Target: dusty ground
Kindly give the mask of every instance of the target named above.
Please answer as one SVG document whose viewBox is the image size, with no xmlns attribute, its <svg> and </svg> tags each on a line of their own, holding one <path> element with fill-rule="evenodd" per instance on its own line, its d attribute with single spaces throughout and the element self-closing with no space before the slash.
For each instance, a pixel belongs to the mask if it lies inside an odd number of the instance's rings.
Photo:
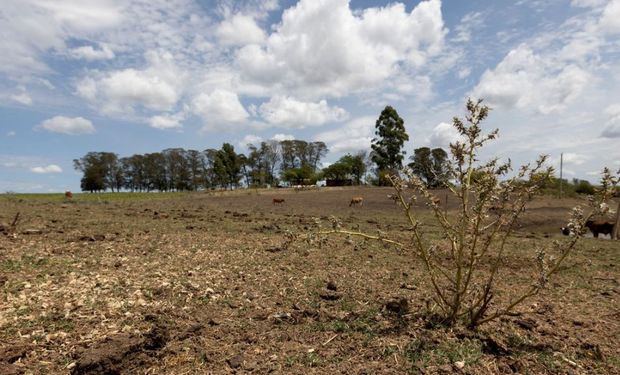
<svg viewBox="0 0 620 375">
<path fill-rule="evenodd" d="M 76 195 L 70 202 L 61 197 L 0 196 L 0 222 L 9 227 L 16 214 L 20 213 L 15 233 L 0 234 L 0 374 L 134 374 L 307 373 L 388 374 L 392 373 L 539 374 L 620 374 L 619 242 L 586 237 L 545 292 L 522 305 L 520 314 L 485 325 L 477 332 L 436 326 L 428 317 L 428 302 L 422 266 L 407 251 L 334 235 L 321 244 L 303 240 L 317 230 L 316 219 L 329 227 L 329 216 L 336 215 L 346 227 L 376 233 L 378 229 L 399 240 L 407 241 L 406 225 L 398 208 L 386 198 L 389 188 L 306 191 L 239 192 L 224 194 L 139 195 L 134 199 L 113 195 L 98 197 Z M 532 201 L 511 243 L 500 285 L 506 290 L 497 299 L 506 299 L 531 282 L 535 246 L 556 239 L 563 240 L 558 230 L 575 201 L 546 198 Z M 347 207 L 352 195 L 366 198 L 363 207 Z M 285 204 L 273 205 L 273 197 L 285 198 Z M 439 230 L 430 224 L 426 230 L 432 234 Z M 447 201 L 449 211 L 456 202 Z"/>
</svg>

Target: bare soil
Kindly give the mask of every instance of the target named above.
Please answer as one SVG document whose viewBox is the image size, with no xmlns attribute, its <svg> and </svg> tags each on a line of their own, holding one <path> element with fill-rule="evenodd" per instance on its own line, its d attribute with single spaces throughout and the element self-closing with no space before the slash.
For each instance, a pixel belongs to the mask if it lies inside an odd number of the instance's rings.
<svg viewBox="0 0 620 375">
<path fill-rule="evenodd" d="M 337 235 L 310 242 L 305 240 L 318 231 L 317 222 L 329 228 L 332 215 L 347 228 L 378 233 L 406 242 L 409 234 L 400 209 L 387 196 L 391 188 L 330 188 L 305 191 L 284 190 L 178 194 L 162 199 L 105 199 L 95 201 L 77 193 L 72 199 L 0 198 L 0 374 L 225 374 L 230 373 L 341 374 L 620 374 L 620 243 L 607 237 L 584 239 L 545 292 L 527 301 L 516 314 L 482 326 L 478 331 L 444 327 L 434 317 L 422 265 L 407 250 Z M 553 240 L 565 240 L 559 229 L 578 200 L 542 197 L 530 203 L 511 240 L 497 298 L 498 303 L 508 299 L 533 282 L 535 247 Z M 456 210 L 456 201 L 442 192 L 436 192 L 449 212 Z M 426 232 L 440 238 L 439 227 L 424 219 Z M 363 206 L 348 207 L 352 196 L 364 196 Z M 422 218 L 431 216 L 421 204 Z M 272 198 L 284 198 L 284 203 L 274 204 Z M 19 211 L 19 221 L 10 226 Z"/>
</svg>

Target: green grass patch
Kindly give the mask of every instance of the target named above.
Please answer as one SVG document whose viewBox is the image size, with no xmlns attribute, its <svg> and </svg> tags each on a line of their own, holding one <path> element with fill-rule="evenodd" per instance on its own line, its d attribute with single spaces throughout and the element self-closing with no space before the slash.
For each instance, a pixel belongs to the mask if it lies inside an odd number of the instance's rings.
<svg viewBox="0 0 620 375">
<path fill-rule="evenodd" d="M 458 361 L 463 361 L 467 364 L 474 364 L 478 362 L 483 355 L 482 344 L 477 340 L 464 339 L 462 340 L 444 340 L 438 343 L 432 343 L 422 338 L 416 338 L 409 343 L 405 348 L 404 352 L 406 358 L 413 364 L 421 364 L 425 366 L 429 364 L 453 364 Z"/>
</svg>

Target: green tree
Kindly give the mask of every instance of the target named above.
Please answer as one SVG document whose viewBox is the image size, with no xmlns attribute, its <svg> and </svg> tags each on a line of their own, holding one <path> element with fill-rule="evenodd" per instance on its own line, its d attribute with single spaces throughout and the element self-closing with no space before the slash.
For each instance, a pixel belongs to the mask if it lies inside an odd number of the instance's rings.
<svg viewBox="0 0 620 375">
<path fill-rule="evenodd" d="M 423 180 L 429 188 L 435 188 L 444 186 L 448 183 L 449 177 L 449 164 L 447 152 L 441 148 L 430 149 L 429 147 L 422 147 L 414 150 L 414 155 L 409 159 L 413 161 L 407 165 L 411 168 L 412 172 Z"/>
<path fill-rule="evenodd" d="M 576 193 L 581 194 L 591 195 L 595 193 L 595 189 L 589 181 L 585 180 L 579 180 L 578 182 L 574 184 L 574 188 Z"/>
<path fill-rule="evenodd" d="M 83 172 L 83 176 L 81 180 L 81 187 L 82 191 L 106 191 L 109 187 L 113 192 L 115 188 L 119 191 L 123 184 L 122 167 L 117 154 L 106 152 L 90 152 L 81 158 L 74 160 L 74 168 Z"/>
<path fill-rule="evenodd" d="M 233 186 L 238 186 L 241 177 L 242 157 L 235 152 L 234 148 L 235 147 L 228 143 L 224 143 L 221 149 L 216 154 L 215 172 L 220 178 L 224 182 L 225 186 L 229 186 L 232 190 Z"/>
<path fill-rule="evenodd" d="M 281 156 L 281 172 L 285 172 L 286 170 L 299 167 L 301 165 L 301 161 L 299 159 L 297 150 L 299 146 L 299 143 L 292 140 L 285 140 L 280 142 Z"/>
<path fill-rule="evenodd" d="M 323 169 L 323 174 L 326 179 L 334 180 L 339 181 L 344 181 L 348 179 L 351 171 L 349 165 L 341 162 L 336 162 L 327 167 Z"/>
<path fill-rule="evenodd" d="M 275 184 L 275 178 L 274 173 L 280 158 L 278 152 L 279 144 L 276 140 L 271 142 L 261 142 L 260 147 L 250 144 L 248 146 L 249 152 L 245 162 L 245 167 L 247 170 L 247 177 L 249 177 L 249 185 L 262 187 L 268 184 L 273 185 Z"/>
<path fill-rule="evenodd" d="M 306 151 L 305 162 L 309 164 L 314 170 L 316 170 L 321 159 L 326 156 L 329 150 L 324 142 L 316 141 L 318 142 L 312 142 L 308 144 Z"/>
<path fill-rule="evenodd" d="M 304 165 L 298 168 L 290 168 L 283 172 L 282 177 L 283 180 L 296 185 L 302 185 L 311 184 L 315 183 L 318 178 L 318 176 L 315 172 L 310 165 Z"/>
<path fill-rule="evenodd" d="M 208 149 L 203 152 L 205 159 L 204 178 L 207 187 L 213 189 L 219 186 L 222 186 L 226 183 L 222 180 L 224 173 L 224 168 L 218 156 L 218 149 Z"/>
<path fill-rule="evenodd" d="M 189 181 L 191 190 L 196 191 L 200 188 L 204 186 L 203 173 L 204 165 L 205 163 L 203 154 L 196 150 L 188 150 L 185 155 L 186 157 L 187 166 L 189 173 Z"/>
<path fill-rule="evenodd" d="M 105 171 L 98 152 L 88 152 L 86 155 L 79 159 L 74 159 L 74 168 L 82 172 L 83 176 L 81 179 L 81 190 L 92 192 L 105 190 Z"/>
<path fill-rule="evenodd" d="M 351 179 L 357 184 L 360 184 L 362 178 L 366 170 L 366 166 L 364 162 L 365 155 L 363 152 L 356 155 L 348 154 L 343 156 L 339 160 L 323 170 L 324 177 L 329 179 L 341 181 Z"/>
<path fill-rule="evenodd" d="M 372 160 L 377 166 L 377 171 L 379 175 L 379 183 L 383 185 L 387 184 L 387 180 L 382 176 L 398 174 L 398 170 L 402 168 L 402 162 L 406 153 L 402 149 L 404 142 L 409 140 L 409 136 L 406 132 L 403 119 L 398 114 L 396 110 L 390 106 L 386 106 L 380 115 L 375 125 L 376 128 L 375 133 L 376 137 L 372 141 Z"/>
<path fill-rule="evenodd" d="M 168 185 L 168 190 L 173 190 L 182 191 L 191 189 L 191 174 L 188 162 L 187 163 L 186 151 L 182 148 L 173 148 L 162 151 L 166 161 L 165 165 L 166 177 Z"/>
<path fill-rule="evenodd" d="M 277 184 L 276 171 L 281 160 L 281 148 L 279 142 L 275 141 L 268 142 L 261 142 L 261 152 L 263 159 L 264 167 L 267 172 L 266 175 L 266 182 L 272 186 Z"/>
<path fill-rule="evenodd" d="M 281 161 L 280 170 L 283 177 L 289 169 L 294 169 L 309 168 L 315 174 L 321 159 L 329 152 L 324 142 L 308 142 L 301 140 L 285 140 L 280 142 L 280 151 Z"/>
</svg>

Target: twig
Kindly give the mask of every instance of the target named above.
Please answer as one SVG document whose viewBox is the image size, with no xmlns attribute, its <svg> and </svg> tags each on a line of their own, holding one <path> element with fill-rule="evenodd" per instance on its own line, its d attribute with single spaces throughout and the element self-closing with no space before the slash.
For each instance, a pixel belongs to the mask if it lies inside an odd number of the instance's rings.
<svg viewBox="0 0 620 375">
<path fill-rule="evenodd" d="M 14 218 L 13 222 L 11 223 L 11 227 L 14 231 L 15 230 L 18 220 L 19 220 L 20 212 L 17 212 L 17 213 Z"/>
<path fill-rule="evenodd" d="M 328 231 L 321 231 L 317 233 L 326 235 L 338 233 L 343 234 L 352 235 L 374 240 L 379 240 L 383 242 L 393 244 L 400 247 L 405 247 L 405 245 L 399 242 L 381 237 L 377 236 L 373 236 L 362 232 L 357 232 L 345 230 L 336 229 Z"/>
<path fill-rule="evenodd" d="M 611 281 L 617 284 L 619 283 L 617 279 L 613 278 L 597 277 L 593 277 L 594 280 L 609 281 Z"/>
<path fill-rule="evenodd" d="M 338 336 L 337 334 L 333 336 L 323 343 L 322 346 L 326 346 L 328 344 Z"/>
</svg>

